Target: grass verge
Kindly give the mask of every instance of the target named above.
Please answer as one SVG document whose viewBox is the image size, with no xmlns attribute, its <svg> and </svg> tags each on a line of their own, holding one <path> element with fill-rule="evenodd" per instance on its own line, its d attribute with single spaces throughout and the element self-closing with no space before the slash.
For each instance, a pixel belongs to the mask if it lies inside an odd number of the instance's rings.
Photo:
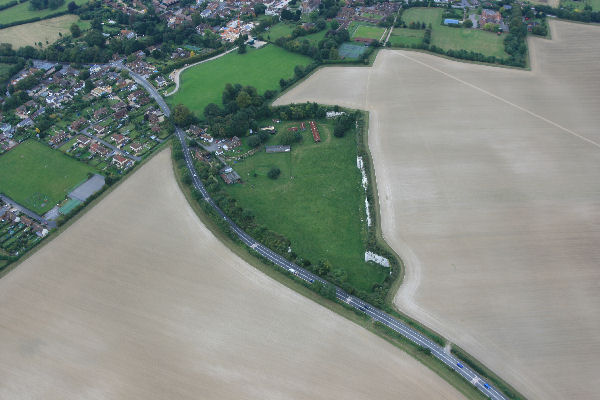
<svg viewBox="0 0 600 400">
<path fill-rule="evenodd" d="M 510 399 L 520 400 L 524 400 L 524 397 L 519 394 L 514 388 L 492 371 L 471 356 L 459 346 L 452 344 L 451 353 L 457 357 L 479 374 L 490 382 Z"/>
<path fill-rule="evenodd" d="M 453 370 L 415 344 L 388 328 L 375 322 L 363 313 L 358 312 L 352 308 L 339 302 L 330 300 L 316 293 L 308 287 L 307 283 L 292 275 L 286 273 L 279 267 L 258 258 L 257 254 L 224 231 L 222 226 L 213 219 L 194 197 L 190 188 L 182 182 L 182 174 L 176 161 L 172 158 L 172 163 L 177 182 L 188 202 L 198 217 L 211 232 L 234 253 L 248 263 L 276 281 L 366 329 L 387 341 L 415 358 L 440 376 L 464 395 L 468 399 L 486 399 L 484 395 L 461 377 Z"/>
</svg>

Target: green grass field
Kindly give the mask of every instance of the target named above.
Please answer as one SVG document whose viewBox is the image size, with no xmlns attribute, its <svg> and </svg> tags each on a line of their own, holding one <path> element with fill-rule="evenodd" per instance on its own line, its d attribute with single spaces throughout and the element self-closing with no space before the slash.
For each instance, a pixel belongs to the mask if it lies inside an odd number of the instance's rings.
<svg viewBox="0 0 600 400">
<path fill-rule="evenodd" d="M 445 26 L 438 26 L 433 30 L 431 44 L 435 45 L 444 49 L 449 49 L 458 50 L 463 49 L 469 51 L 478 52 L 488 56 L 495 56 L 499 58 L 504 58 L 508 57 L 504 50 L 504 45 L 503 41 L 506 35 L 498 35 L 494 33 L 473 29 L 453 28 Z"/>
<path fill-rule="evenodd" d="M 45 145 L 29 139 L 0 157 L 0 192 L 10 197 L 17 202 L 37 213 L 42 214 L 64 199 L 70 190 L 87 179 L 88 173 L 95 173 L 94 169 L 65 155 L 60 151 L 51 149 Z"/>
<path fill-rule="evenodd" d="M 405 28 L 394 28 L 391 35 L 389 40 L 392 46 L 405 47 L 409 47 L 414 44 L 414 45 L 418 45 L 422 43 L 424 32 L 423 30 L 417 30 Z"/>
<path fill-rule="evenodd" d="M 560 2 L 560 6 L 565 8 L 583 10 L 586 5 L 590 5 L 591 6 L 593 11 L 600 11 L 600 0 L 587 0 L 579 1 L 561 0 Z"/>
<path fill-rule="evenodd" d="M 360 183 L 360 173 L 356 165 L 356 139 L 353 131 L 342 138 L 333 137 L 331 124 L 318 122 L 322 143 L 314 144 L 309 128 L 302 132 L 303 143 L 293 145 L 290 153 L 267 154 L 264 150 L 232 166 L 240 175 L 245 183 L 227 186 L 226 190 L 236 199 L 242 207 L 253 212 L 258 222 L 291 239 L 293 251 L 315 264 L 322 258 L 331 261 L 332 269 L 341 268 L 347 273 L 348 282 L 356 288 L 370 292 L 373 284 L 382 282 L 388 274 L 388 269 L 363 262 L 366 245 L 366 229 L 364 203 L 364 192 Z M 282 173 L 275 181 L 265 175 L 273 167 L 279 167 Z M 299 127 L 300 123 L 287 122 L 277 126 L 278 131 L 283 133 L 290 125 Z M 277 144 L 277 134 L 269 143 Z"/>
<path fill-rule="evenodd" d="M 431 44 L 446 50 L 458 50 L 463 49 L 467 51 L 479 52 L 487 56 L 495 56 L 499 58 L 504 58 L 508 56 L 504 50 L 504 45 L 503 41 L 505 36 L 479 30 L 475 29 L 455 28 L 441 25 L 443 9 L 439 8 L 410 8 L 403 13 L 402 20 L 408 25 L 412 22 L 424 22 L 428 26 L 430 23 L 432 27 Z M 414 30 L 403 28 L 395 28 L 390 39 L 392 46 L 408 46 L 421 43 L 419 39 L 423 37 L 424 30 Z"/>
<path fill-rule="evenodd" d="M 383 28 L 371 25 L 364 24 L 360 23 L 351 32 L 351 38 L 366 38 L 378 40 L 380 39 L 385 31 L 385 28 Z"/>
<path fill-rule="evenodd" d="M 411 22 L 425 22 L 427 26 L 431 23 L 433 29 L 434 27 L 441 24 L 441 18 L 443 11 L 441 8 L 422 8 L 416 7 L 406 10 L 402 15 L 402 19 L 407 25 Z"/>
<path fill-rule="evenodd" d="M 291 23 L 281 22 L 277 24 L 270 27 L 270 29 L 262 34 L 266 37 L 271 39 L 268 40 L 274 41 L 282 37 L 290 35 L 296 27 L 296 25 Z"/>
<path fill-rule="evenodd" d="M 4 10 L 0 11 L 0 25 L 25 20 L 36 17 L 45 18 L 46 16 L 60 12 L 66 11 L 69 1 L 65 1 L 63 5 L 53 10 L 49 9 L 39 10 L 31 10 L 29 7 L 29 2 L 22 3 Z M 87 2 L 89 0 L 73 0 L 77 5 L 81 5 Z"/>
<path fill-rule="evenodd" d="M 299 65 L 305 66 L 311 63 L 311 59 L 305 56 L 289 52 L 274 45 L 269 45 L 257 50 L 251 49 L 245 54 L 240 54 L 233 52 L 216 60 L 190 68 L 183 72 L 180 78 L 180 87 L 177 93 L 172 96 L 166 98 L 172 105 L 183 103 L 198 115 L 202 115 L 204 108 L 210 103 L 222 104 L 221 100 L 223 91 L 227 83 L 255 86 L 260 93 L 269 90 L 276 90 L 280 88 L 279 83 L 280 78 L 290 79 L 294 74 L 294 66 Z"/>
</svg>

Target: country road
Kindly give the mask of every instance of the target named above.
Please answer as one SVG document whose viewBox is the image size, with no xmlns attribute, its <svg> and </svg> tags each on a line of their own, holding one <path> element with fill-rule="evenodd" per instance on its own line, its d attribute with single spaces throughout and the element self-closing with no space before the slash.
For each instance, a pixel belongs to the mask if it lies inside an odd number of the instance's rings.
<svg viewBox="0 0 600 400">
<path fill-rule="evenodd" d="M 376 321 L 385 325 L 414 343 L 431 351 L 431 354 L 468 381 L 488 397 L 495 400 L 508 400 L 502 393 L 468 366 L 462 364 L 460 360 L 451 354 L 447 353 L 444 348 L 414 329 L 399 320 L 356 297 L 348 294 L 336 286 L 336 295 L 337 299 L 346 303 L 355 309 L 367 315 Z M 329 283 L 321 278 L 291 262 L 255 240 L 243 230 L 220 209 L 210 196 L 197 174 L 186 140 L 185 132 L 177 126 L 175 133 L 181 144 L 186 164 L 192 177 L 192 181 L 195 189 L 202 194 L 203 198 L 229 226 L 242 242 L 256 252 L 284 270 L 295 275 L 307 282 L 312 283 L 318 281 L 324 284 Z M 166 117 L 170 115 L 170 111 L 164 100 L 153 86 L 142 77 L 129 71 L 136 81 L 146 88 L 152 97 L 156 99 Z"/>
</svg>

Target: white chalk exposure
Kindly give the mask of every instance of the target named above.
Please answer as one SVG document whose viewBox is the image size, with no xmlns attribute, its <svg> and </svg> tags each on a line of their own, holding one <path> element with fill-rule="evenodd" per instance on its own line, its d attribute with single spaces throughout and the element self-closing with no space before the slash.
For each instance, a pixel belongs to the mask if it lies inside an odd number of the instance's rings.
<svg viewBox="0 0 600 400">
<path fill-rule="evenodd" d="M 357 157 L 357 166 L 361 172 L 362 178 L 361 182 L 364 189 L 366 193 L 368 183 L 368 179 L 366 175 L 366 173 L 364 169 L 364 165 L 362 157 L 358 156 Z M 367 198 L 365 196 L 365 202 L 367 221 L 368 226 L 371 226 L 372 223 L 369 210 L 369 203 Z"/>
<path fill-rule="evenodd" d="M 370 261 L 372 261 L 382 266 L 390 268 L 390 264 L 388 259 L 384 257 L 368 251 L 366 251 L 365 254 L 365 262 Z"/>
</svg>

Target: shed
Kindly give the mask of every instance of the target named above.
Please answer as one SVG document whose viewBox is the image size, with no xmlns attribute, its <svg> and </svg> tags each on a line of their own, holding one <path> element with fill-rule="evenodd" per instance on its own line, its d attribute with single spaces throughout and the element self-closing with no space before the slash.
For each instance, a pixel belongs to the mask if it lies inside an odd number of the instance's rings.
<svg viewBox="0 0 600 400">
<path fill-rule="evenodd" d="M 291 151 L 291 147 L 288 145 L 274 145 L 270 146 L 265 146 L 266 153 L 274 153 L 289 152 Z"/>
</svg>

